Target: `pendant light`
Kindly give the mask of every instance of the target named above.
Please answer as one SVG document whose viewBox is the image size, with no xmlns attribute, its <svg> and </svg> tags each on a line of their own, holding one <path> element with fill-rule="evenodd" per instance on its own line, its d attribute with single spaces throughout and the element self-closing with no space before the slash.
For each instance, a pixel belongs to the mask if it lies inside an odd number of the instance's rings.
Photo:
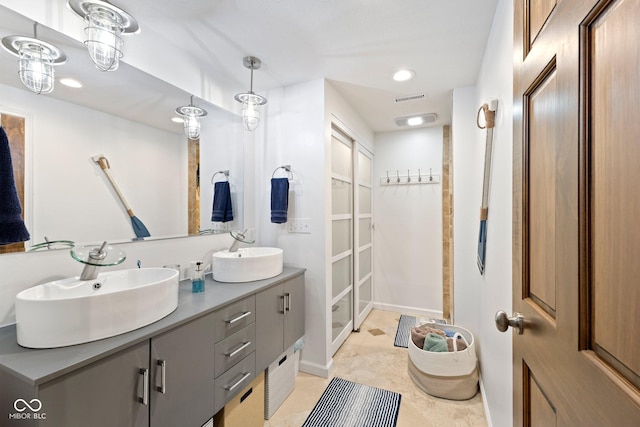
<svg viewBox="0 0 640 427">
<path fill-rule="evenodd" d="M 84 43 L 92 60 L 98 69 L 102 71 L 112 71 L 116 70 L 123 55 L 122 51 L 123 41 L 120 35 L 138 33 L 140 29 L 136 20 L 124 10 L 104 0 L 68 0 L 68 4 L 72 11 L 85 20 L 87 24 L 85 31 L 86 39 Z"/>
<path fill-rule="evenodd" d="M 62 64 L 66 61 L 66 55 L 58 48 L 37 38 L 37 23 L 34 23 L 34 38 L 15 35 L 7 36 L 2 39 L 2 44 L 5 49 L 18 57 L 19 75 L 20 79 L 25 86 L 37 94 L 48 93 L 52 92 L 54 88 L 54 66 Z"/>
<path fill-rule="evenodd" d="M 190 139 L 198 139 L 200 135 L 201 125 L 199 119 L 207 115 L 207 111 L 199 107 L 193 106 L 193 96 L 192 94 L 189 106 L 181 106 L 176 109 L 176 113 L 182 117 L 184 125 L 184 129 L 186 136 Z"/>
<path fill-rule="evenodd" d="M 243 59 L 243 63 L 245 67 L 251 69 L 250 92 L 236 94 L 234 99 L 243 104 L 242 115 L 244 125 L 250 132 L 257 128 L 260 120 L 260 112 L 258 107 L 267 103 L 267 99 L 253 92 L 253 70 L 261 68 L 261 60 L 252 56 L 248 56 Z"/>
</svg>

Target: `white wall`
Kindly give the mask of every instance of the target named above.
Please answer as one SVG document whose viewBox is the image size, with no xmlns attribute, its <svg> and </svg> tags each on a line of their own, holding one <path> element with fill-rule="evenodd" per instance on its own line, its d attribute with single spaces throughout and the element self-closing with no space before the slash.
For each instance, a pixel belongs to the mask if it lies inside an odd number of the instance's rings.
<svg viewBox="0 0 640 427">
<path fill-rule="evenodd" d="M 134 213 L 148 229 L 152 236 L 187 235 L 187 152 L 186 138 L 180 133 L 170 133 L 101 112 L 0 84 L 1 97 L 0 112 L 26 117 L 25 137 L 27 141 L 25 219 L 32 238 L 31 244 L 43 242 L 46 235 L 50 240 L 71 240 L 77 242 L 95 241 L 108 238 L 112 241 L 127 241 L 135 237 L 129 216 L 99 166 L 90 158 L 103 153 L 108 160 L 115 180 Z"/>
<path fill-rule="evenodd" d="M 512 109 L 513 1 L 500 0 L 497 9 L 480 73 L 475 88 L 464 88 L 454 91 L 453 131 L 454 159 L 454 242 L 455 289 L 454 312 L 456 322 L 475 332 L 478 343 L 483 395 L 490 426 L 511 426 L 513 409 L 512 354 L 511 333 L 500 333 L 495 329 L 494 316 L 497 309 L 511 312 L 512 300 L 511 276 L 512 272 L 512 144 L 513 140 Z M 489 99 L 497 99 L 499 104 L 496 119 L 489 205 L 486 268 L 484 276 L 479 274 L 476 264 L 477 243 L 484 157 L 485 131 L 476 128 L 475 121 L 477 108 Z"/>
<path fill-rule="evenodd" d="M 375 240 L 374 266 L 375 288 L 374 299 L 375 307 L 405 313 L 412 313 L 438 317 L 442 317 L 442 184 L 382 185 L 380 179 L 388 174 L 394 180 L 398 170 L 400 175 L 417 174 L 428 176 L 430 169 L 432 174 L 442 176 L 443 127 L 377 133 L 375 139 L 374 178 L 374 204 Z"/>
<path fill-rule="evenodd" d="M 327 289 L 325 285 L 325 234 L 324 207 L 326 202 L 324 196 L 325 151 L 324 132 L 324 80 L 315 80 L 271 91 L 266 95 L 269 100 L 265 114 L 266 118 L 259 127 L 254 149 L 255 169 L 255 214 L 253 226 L 257 228 L 258 244 L 266 246 L 276 246 L 283 249 L 285 264 L 306 268 L 305 279 L 306 298 L 305 341 L 300 367 L 303 371 L 326 376 L 330 368 L 326 336 L 327 314 Z M 270 222 L 270 180 L 276 168 L 283 165 L 291 165 L 293 178 L 290 183 L 288 221 L 297 218 L 309 219 L 311 234 L 295 234 L 287 232 L 287 224 L 275 224 Z M 277 170 L 275 177 L 287 176 L 283 170 Z M 246 228 L 252 226 L 247 218 Z"/>
</svg>

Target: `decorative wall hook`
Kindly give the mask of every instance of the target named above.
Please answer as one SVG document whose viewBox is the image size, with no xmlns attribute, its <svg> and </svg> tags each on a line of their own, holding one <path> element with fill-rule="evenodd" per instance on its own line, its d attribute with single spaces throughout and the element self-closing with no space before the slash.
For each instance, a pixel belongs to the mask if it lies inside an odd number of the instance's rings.
<svg viewBox="0 0 640 427">
<path fill-rule="evenodd" d="M 397 183 L 400 183 L 399 171 L 397 169 Z"/>
<path fill-rule="evenodd" d="M 387 176 L 386 180 L 387 184 L 390 183 L 390 179 L 388 169 L 387 172 Z"/>
<path fill-rule="evenodd" d="M 418 171 L 418 182 L 422 182 L 421 172 L 419 168 Z"/>
</svg>

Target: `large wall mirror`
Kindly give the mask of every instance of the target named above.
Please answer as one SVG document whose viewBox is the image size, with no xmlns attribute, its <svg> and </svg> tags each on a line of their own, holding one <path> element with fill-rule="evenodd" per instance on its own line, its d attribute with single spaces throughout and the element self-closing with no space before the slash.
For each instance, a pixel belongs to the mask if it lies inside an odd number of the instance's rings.
<svg viewBox="0 0 640 427">
<path fill-rule="evenodd" d="M 172 121 L 176 107 L 189 104 L 191 95 L 123 62 L 116 72 L 99 72 L 91 62 L 83 44 L 49 28 L 38 25 L 38 38 L 55 45 L 67 53 L 68 63 L 56 67 L 55 90 L 48 95 L 36 95 L 23 86 L 18 76 L 18 59 L 0 48 L 0 118 L 5 126 L 22 126 L 24 150 L 23 208 L 31 239 L 23 245 L 25 251 L 46 240 L 69 240 L 77 243 L 102 241 L 121 242 L 136 239 L 131 219 L 101 168 L 92 158 L 100 154 L 107 158 L 113 176 L 136 218 L 146 226 L 151 236 L 144 240 L 222 232 L 243 227 L 243 149 L 246 135 L 239 116 L 196 98 L 193 102 L 209 112 L 202 120 L 202 130 L 198 143 L 186 138 L 181 124 Z M 224 223 L 211 221 L 214 181 L 229 180 L 234 220 Z M 13 34 L 33 36 L 33 22 L 12 10 L 0 6 L 0 38 Z M 61 84 L 60 78 L 71 77 L 81 82 L 83 88 L 71 88 Z"/>
</svg>

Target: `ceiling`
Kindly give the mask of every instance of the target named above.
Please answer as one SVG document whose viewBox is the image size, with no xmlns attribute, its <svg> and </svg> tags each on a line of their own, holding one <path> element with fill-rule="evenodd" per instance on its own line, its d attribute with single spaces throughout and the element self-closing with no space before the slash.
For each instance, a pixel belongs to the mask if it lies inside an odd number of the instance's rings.
<svg viewBox="0 0 640 427">
<path fill-rule="evenodd" d="M 141 37 L 147 29 L 156 34 L 163 34 L 178 47 L 201 59 L 203 65 L 213 73 L 235 81 L 240 88 L 248 89 L 249 71 L 242 66 L 242 58 L 248 54 L 262 59 L 263 67 L 254 73 L 254 91 L 263 94 L 266 90 L 325 77 L 375 131 L 399 130 L 394 118 L 419 113 L 437 113 L 438 119 L 432 126 L 448 125 L 451 121 L 452 89 L 475 84 L 498 0 L 191 0 L 139 0 L 127 2 L 112 0 L 136 17 L 142 28 Z M 413 80 L 399 83 L 392 80 L 391 74 L 399 68 L 410 68 L 417 74 Z M 425 93 L 424 99 L 397 103 L 394 98 Z"/>
<path fill-rule="evenodd" d="M 498 0 L 138 0 L 134 1 L 114 0 L 110 2 L 128 11 L 140 24 L 141 34 L 125 37 L 125 62 L 127 58 L 127 45 L 138 44 L 151 47 L 144 53 L 159 55 L 165 45 L 178 49 L 204 72 L 239 93 L 249 89 L 249 71 L 242 65 L 242 58 L 250 54 L 261 59 L 263 67 L 254 73 L 254 90 L 261 95 L 272 89 L 325 77 L 375 132 L 399 130 L 394 118 L 423 113 L 436 113 L 437 121 L 427 126 L 442 126 L 451 122 L 452 89 L 475 84 Z M 141 82 L 138 89 L 149 92 L 143 108 L 139 105 L 124 106 L 111 73 L 97 73 L 89 63 L 87 79 L 101 87 L 113 86 L 113 105 L 123 112 L 142 111 L 149 117 L 147 108 L 160 105 L 160 96 L 170 105 L 185 104 L 181 91 L 148 90 Z M 76 63 L 88 60 L 86 53 L 73 54 L 73 42 L 43 28 L 40 33 L 48 41 L 58 43 Z M 30 20 L 6 15 L 1 21 L 0 35 L 25 32 L 31 25 Z M 4 61 L 8 56 L 4 55 L 0 64 L 0 82 L 11 79 L 16 80 L 15 63 Z M 392 73 L 401 68 L 415 70 L 415 78 L 407 82 L 392 81 Z M 394 98 L 424 94 L 422 99 L 396 103 Z M 58 84 L 52 96 L 64 98 L 63 89 Z M 105 108 L 109 100 L 101 96 L 93 98 Z M 120 68 L 116 73 L 136 72 L 125 67 Z"/>
</svg>

